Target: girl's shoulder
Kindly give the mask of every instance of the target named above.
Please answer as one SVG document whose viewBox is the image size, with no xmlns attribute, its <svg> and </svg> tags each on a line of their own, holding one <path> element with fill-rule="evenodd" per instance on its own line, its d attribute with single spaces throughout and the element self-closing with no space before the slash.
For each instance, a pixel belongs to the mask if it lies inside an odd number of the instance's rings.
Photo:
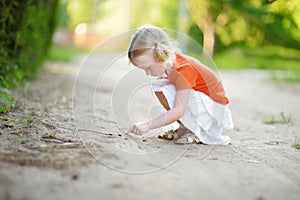
<svg viewBox="0 0 300 200">
<path fill-rule="evenodd" d="M 176 53 L 176 62 L 183 67 L 191 66 L 193 68 L 200 72 L 207 73 L 213 73 L 213 71 L 207 66 L 201 62 L 197 59 L 193 57 L 186 54 L 180 53 Z"/>
<path fill-rule="evenodd" d="M 178 76 L 182 76 L 184 77 L 189 76 L 193 74 L 195 75 L 198 74 L 197 66 L 192 62 L 191 58 L 184 54 L 180 53 L 176 53 L 176 61 L 174 66 L 171 70 L 169 74 L 169 79 L 173 80 L 177 79 Z"/>
<path fill-rule="evenodd" d="M 191 65 L 195 67 L 202 67 L 203 65 L 200 61 L 195 58 L 190 56 L 186 54 L 184 54 L 180 52 L 176 52 L 176 61 L 178 64 L 185 65 Z"/>
<path fill-rule="evenodd" d="M 195 69 L 205 68 L 205 66 L 199 61 L 197 59 L 185 54 L 181 53 L 176 53 L 176 63 L 175 67 L 177 71 L 186 70 L 188 67 L 190 70 Z"/>
</svg>

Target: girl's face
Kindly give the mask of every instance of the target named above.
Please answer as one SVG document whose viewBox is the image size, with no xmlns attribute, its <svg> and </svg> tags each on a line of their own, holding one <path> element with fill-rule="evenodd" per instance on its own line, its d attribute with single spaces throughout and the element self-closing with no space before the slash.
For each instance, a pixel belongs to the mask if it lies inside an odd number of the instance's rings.
<svg viewBox="0 0 300 200">
<path fill-rule="evenodd" d="M 165 73 L 165 69 L 162 64 L 163 63 L 158 62 L 157 59 L 155 59 L 154 55 L 150 54 L 145 54 L 140 56 L 139 56 L 135 58 L 135 60 L 134 65 L 141 69 L 142 69 L 146 72 L 146 76 L 147 75 L 153 76 L 160 77 Z"/>
</svg>

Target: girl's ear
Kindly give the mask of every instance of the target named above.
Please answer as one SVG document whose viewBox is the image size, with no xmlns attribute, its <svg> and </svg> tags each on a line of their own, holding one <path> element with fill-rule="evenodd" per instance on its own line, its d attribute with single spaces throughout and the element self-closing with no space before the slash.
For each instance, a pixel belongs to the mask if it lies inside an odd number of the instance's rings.
<svg viewBox="0 0 300 200">
<path fill-rule="evenodd" d="M 158 57 L 157 53 L 155 51 L 153 55 L 153 56 L 156 63 L 160 64 L 161 62 Z"/>
<path fill-rule="evenodd" d="M 159 57 L 155 56 L 154 57 L 157 64 L 164 64 L 165 61 L 162 59 L 160 58 L 159 60 Z"/>
<path fill-rule="evenodd" d="M 156 43 L 154 47 L 154 52 L 155 56 L 159 62 L 163 62 L 167 59 L 168 55 L 168 53 L 164 47 L 164 46 L 158 43 Z"/>
<path fill-rule="evenodd" d="M 158 62 L 162 63 L 167 59 L 168 55 L 167 51 L 165 50 L 161 50 L 163 49 L 159 50 L 156 50 L 154 54 L 156 60 L 158 60 Z"/>
</svg>

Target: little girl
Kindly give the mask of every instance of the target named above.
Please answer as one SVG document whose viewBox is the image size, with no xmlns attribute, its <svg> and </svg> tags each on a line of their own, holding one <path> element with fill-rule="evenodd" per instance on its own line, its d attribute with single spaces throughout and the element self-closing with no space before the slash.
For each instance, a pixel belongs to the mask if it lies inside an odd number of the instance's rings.
<svg viewBox="0 0 300 200">
<path fill-rule="evenodd" d="M 152 82 L 152 89 L 160 102 L 167 111 L 157 117 L 147 121 L 134 124 L 127 132 L 127 134 L 131 133 L 141 135 L 153 129 L 165 126 L 177 121 L 180 125 L 179 129 L 174 132 L 170 131 L 159 137 L 166 139 L 175 139 L 175 143 L 179 144 L 198 143 L 228 145 L 230 142 L 230 137 L 222 135 L 223 129 L 233 129 L 233 124 L 230 111 L 228 107 L 229 101 L 223 88 L 222 83 L 214 73 L 214 72 L 197 60 L 178 51 L 172 45 L 166 33 L 160 28 L 153 26 L 141 26 L 134 35 L 130 44 L 128 52 L 128 58 L 133 65 L 145 71 L 147 75 L 156 76 L 158 80 Z"/>
</svg>

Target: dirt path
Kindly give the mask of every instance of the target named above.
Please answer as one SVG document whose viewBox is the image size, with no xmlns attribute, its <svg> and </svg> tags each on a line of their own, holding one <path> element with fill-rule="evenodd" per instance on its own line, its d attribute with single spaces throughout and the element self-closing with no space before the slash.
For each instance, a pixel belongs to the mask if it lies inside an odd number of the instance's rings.
<svg viewBox="0 0 300 200">
<path fill-rule="evenodd" d="M 124 67 L 114 71 L 114 66 L 104 71 L 98 67 L 112 58 L 108 55 L 101 57 L 92 57 L 84 64 L 90 68 L 80 68 L 80 62 L 68 64 L 48 64 L 45 71 L 36 82 L 30 84 L 15 94 L 18 100 L 15 111 L 1 116 L 0 145 L 0 199 L 153 199 L 157 198 L 172 199 L 300 199 L 300 151 L 290 146 L 300 137 L 300 85 L 289 85 L 270 81 L 267 72 L 251 70 L 225 72 L 221 73 L 231 100 L 231 108 L 236 128 L 226 133 L 232 140 L 232 146 L 218 146 L 200 145 L 180 146 L 164 141 L 157 140 L 154 136 L 157 132 L 152 132 L 143 138 L 125 138 L 123 132 L 128 124 L 128 116 L 122 116 L 124 109 L 129 111 L 131 120 L 136 121 L 160 113 L 160 108 L 151 96 L 146 80 L 136 71 Z M 291 117 L 292 124 L 275 124 L 267 125 L 262 122 L 272 117 L 279 118 L 281 112 Z M 123 89 L 138 83 L 139 87 L 133 95 L 129 96 Z M 77 69 L 82 70 L 76 78 Z M 110 66 L 121 64 L 117 61 Z"/>
</svg>

